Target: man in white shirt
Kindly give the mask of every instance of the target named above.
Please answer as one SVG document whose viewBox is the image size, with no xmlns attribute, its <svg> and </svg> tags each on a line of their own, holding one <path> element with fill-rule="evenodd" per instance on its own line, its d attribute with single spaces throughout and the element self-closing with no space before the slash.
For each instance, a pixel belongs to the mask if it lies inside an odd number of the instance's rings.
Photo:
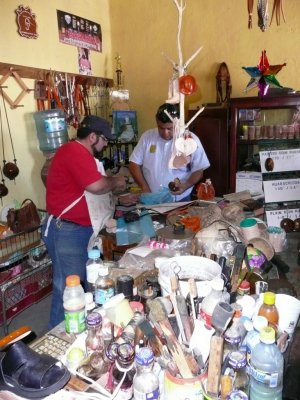
<svg viewBox="0 0 300 400">
<path fill-rule="evenodd" d="M 177 178 L 181 181 L 176 187 L 176 191 L 173 191 L 174 201 L 187 201 L 191 200 L 191 193 L 195 184 L 199 182 L 203 175 L 203 170 L 209 167 L 210 164 L 199 138 L 194 134 L 190 132 L 191 137 L 195 140 L 197 147 L 196 151 L 190 155 L 191 159 L 189 163 L 182 167 L 174 169 L 169 168 L 169 161 L 172 155 L 173 137 L 173 123 L 165 112 L 165 109 L 172 118 L 179 118 L 179 111 L 176 105 L 165 103 L 158 108 L 156 115 L 156 119 L 157 127 L 149 130 L 143 133 L 131 155 L 129 161 L 129 169 L 135 181 L 141 188 L 143 192 L 157 192 L 162 188 L 168 188 L 168 184 Z"/>
</svg>

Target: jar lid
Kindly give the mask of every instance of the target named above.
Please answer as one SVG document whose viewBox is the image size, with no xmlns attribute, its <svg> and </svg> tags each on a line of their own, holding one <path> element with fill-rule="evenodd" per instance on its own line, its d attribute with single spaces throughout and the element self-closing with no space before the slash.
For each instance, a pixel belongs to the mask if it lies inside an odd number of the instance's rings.
<svg viewBox="0 0 300 400">
<path fill-rule="evenodd" d="M 250 289 L 250 282 L 246 280 L 243 280 L 239 286 L 240 288 L 245 290 Z"/>
<path fill-rule="evenodd" d="M 274 328 L 268 326 L 266 327 L 262 327 L 260 331 L 260 338 L 261 342 L 268 344 L 275 343 L 275 332 Z"/>
<path fill-rule="evenodd" d="M 76 286 L 80 284 L 80 277 L 77 275 L 70 275 L 66 277 L 66 286 L 71 287 L 72 287 Z"/>
<path fill-rule="evenodd" d="M 93 259 L 98 258 L 100 258 L 100 250 L 97 248 L 92 248 L 94 249 L 90 249 L 88 252 L 88 257 Z"/>
<path fill-rule="evenodd" d="M 264 327 L 268 326 L 268 321 L 266 317 L 262 316 L 255 316 L 253 319 L 253 327 L 256 331 L 260 331 L 262 327 Z"/>
<path fill-rule="evenodd" d="M 247 395 L 243 391 L 239 390 L 234 390 L 230 392 L 226 398 L 226 400 L 247 400 L 249 399 Z"/>
<path fill-rule="evenodd" d="M 150 348 L 144 347 L 139 350 L 136 355 L 135 358 L 136 361 L 139 365 L 146 366 L 152 363 L 154 359 L 154 355 L 152 350 Z"/>
<path fill-rule="evenodd" d="M 132 363 L 134 358 L 135 352 L 134 348 L 132 344 L 128 342 L 127 342 L 120 344 L 117 349 L 117 360 L 121 365 L 126 366 Z"/>
<path fill-rule="evenodd" d="M 252 218 L 245 218 L 247 219 L 243 219 L 240 223 L 240 227 L 243 228 L 247 228 L 255 226 L 257 223 L 256 219 Z"/>
<path fill-rule="evenodd" d="M 99 325 L 102 321 L 102 317 L 99 313 L 95 312 L 91 312 L 87 317 L 86 320 L 87 325 L 91 327 Z"/>
<path fill-rule="evenodd" d="M 274 292 L 265 292 L 263 298 L 263 302 L 268 305 L 274 305 L 275 303 L 275 298 L 276 296 Z"/>
<path fill-rule="evenodd" d="M 233 351 L 229 353 L 228 358 L 228 362 L 231 367 L 235 369 L 239 369 L 245 367 L 246 365 L 246 356 L 243 352 L 239 351 Z"/>
</svg>

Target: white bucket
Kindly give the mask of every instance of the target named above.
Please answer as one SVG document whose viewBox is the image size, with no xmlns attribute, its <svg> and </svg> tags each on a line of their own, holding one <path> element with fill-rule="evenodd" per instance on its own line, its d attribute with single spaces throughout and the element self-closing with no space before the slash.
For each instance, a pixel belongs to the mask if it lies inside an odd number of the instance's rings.
<svg viewBox="0 0 300 400">
<path fill-rule="evenodd" d="M 276 306 L 278 310 L 279 314 L 279 320 L 278 325 L 279 331 L 283 332 L 287 332 L 291 337 L 297 325 L 300 314 L 300 301 L 296 298 L 292 296 L 284 294 L 276 294 Z"/>
<path fill-rule="evenodd" d="M 176 275 L 179 277 L 179 284 L 182 295 L 186 297 L 189 292 L 188 278 L 194 278 L 197 286 L 198 295 L 201 297 L 205 297 L 211 290 L 210 280 L 221 277 L 221 266 L 216 262 L 207 258 L 198 256 L 177 256 L 179 257 L 165 258 L 159 258 L 155 259 L 155 266 L 159 269 L 158 280 L 162 290 L 162 296 L 167 296 L 171 293 L 170 278 Z"/>
</svg>

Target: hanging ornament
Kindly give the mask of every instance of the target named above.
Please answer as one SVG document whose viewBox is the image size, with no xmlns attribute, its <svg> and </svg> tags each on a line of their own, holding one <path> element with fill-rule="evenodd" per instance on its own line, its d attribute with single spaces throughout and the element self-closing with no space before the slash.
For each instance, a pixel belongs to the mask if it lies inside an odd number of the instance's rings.
<svg viewBox="0 0 300 400">
<path fill-rule="evenodd" d="M 3 101 L 3 105 L 6 119 L 11 144 L 13 156 L 14 158 L 13 163 L 11 162 L 6 162 L 5 156 L 4 143 L 4 138 L 2 120 L 1 109 L 0 111 L 1 129 L 2 139 L 3 159 L 3 165 L 4 163 L 3 169 L 3 173 L 8 179 L 13 180 L 17 177 L 19 173 L 19 169 L 16 164 L 16 160 L 12 138 L 6 107 L 3 95 L 2 97 Z M 2 93 L 2 88 L 1 91 Z"/>
<path fill-rule="evenodd" d="M 251 78 L 245 90 L 246 92 L 254 88 L 254 87 L 258 87 L 260 96 L 265 96 L 269 88 L 269 87 L 278 88 L 282 88 L 282 87 L 275 77 L 280 70 L 286 65 L 286 63 L 277 65 L 269 65 L 269 64 L 265 49 L 261 55 L 259 63 L 257 67 L 242 67 L 250 76 Z"/>
<path fill-rule="evenodd" d="M 1 176 L 2 180 L 2 183 L 0 183 L 0 193 L 1 205 L 3 205 L 2 201 L 2 197 L 4 197 L 8 194 L 8 190 L 6 186 L 5 187 L 5 182 L 2 171 L 1 166 L 0 167 Z"/>
</svg>

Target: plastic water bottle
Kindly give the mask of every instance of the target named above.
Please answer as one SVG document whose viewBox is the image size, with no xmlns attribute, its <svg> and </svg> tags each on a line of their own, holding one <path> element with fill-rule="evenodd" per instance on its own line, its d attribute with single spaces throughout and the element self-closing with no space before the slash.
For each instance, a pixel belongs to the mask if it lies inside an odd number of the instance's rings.
<svg viewBox="0 0 300 400">
<path fill-rule="evenodd" d="M 261 316 L 257 316 L 253 318 L 253 324 L 249 321 L 246 326 L 250 328 L 247 334 L 245 339 L 246 343 L 246 347 L 247 363 L 250 364 L 251 356 L 251 354 L 255 346 L 259 343 L 260 343 L 260 330 L 264 327 L 268 326 L 268 321 L 265 317 Z"/>
<path fill-rule="evenodd" d="M 67 333 L 73 333 L 75 334 L 83 332 L 86 328 L 85 319 L 85 294 L 83 289 L 80 283 L 80 277 L 77 275 L 69 275 L 66 279 L 66 285 L 63 296 L 63 302 L 65 318 L 65 328 Z"/>
<path fill-rule="evenodd" d="M 147 400 L 145 399 L 157 400 L 160 398 L 159 389 L 159 382 L 158 378 L 153 371 L 154 355 L 151 349 L 146 347 L 142 347 L 137 353 L 135 359 L 137 371 L 134 377 L 133 382 L 133 388 L 134 400 Z"/>
<path fill-rule="evenodd" d="M 271 327 L 263 327 L 260 332 L 260 343 L 255 346 L 252 352 L 250 366 L 250 400 L 282 400 L 283 378 L 284 361 L 283 356 L 275 343 L 275 330 Z"/>
<path fill-rule="evenodd" d="M 87 286 L 87 291 L 93 293 L 93 296 L 95 296 L 95 283 L 98 277 L 99 270 L 102 265 L 103 267 L 103 262 L 101 258 L 100 257 L 100 250 L 97 248 L 93 248 L 88 251 L 88 257 L 89 257 L 86 264 Z"/>
</svg>

